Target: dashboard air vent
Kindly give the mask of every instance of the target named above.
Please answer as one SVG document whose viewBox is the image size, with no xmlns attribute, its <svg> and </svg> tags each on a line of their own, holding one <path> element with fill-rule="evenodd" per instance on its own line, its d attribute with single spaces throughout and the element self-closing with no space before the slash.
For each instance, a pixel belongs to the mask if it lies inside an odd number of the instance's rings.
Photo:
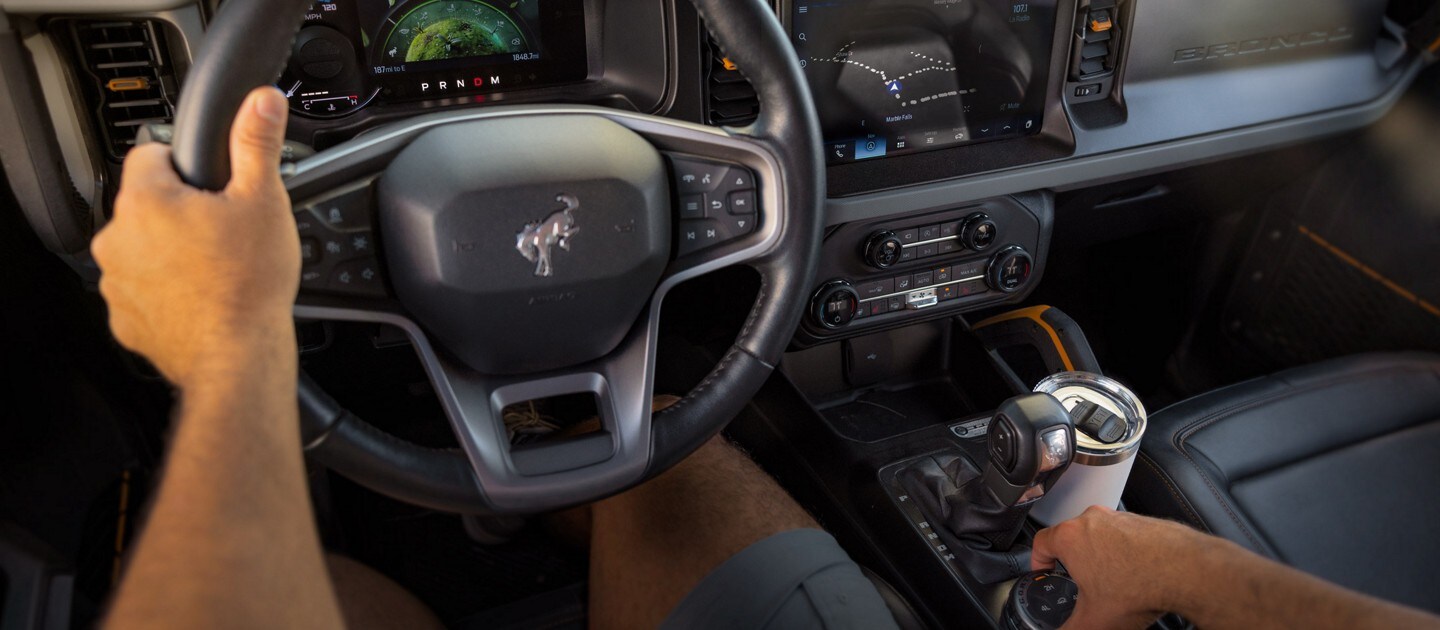
<svg viewBox="0 0 1440 630">
<path fill-rule="evenodd" d="M 706 88 L 707 96 L 707 120 L 709 124 L 724 126 L 743 126 L 754 122 L 758 116 L 760 105 L 756 91 L 735 66 L 729 62 L 714 41 L 706 38 L 707 80 Z"/>
<path fill-rule="evenodd" d="M 68 20 L 76 73 L 80 81 L 98 133 L 102 137 L 107 158 L 119 162 L 134 144 L 140 128 L 149 123 L 172 123 L 174 112 L 173 96 L 177 91 L 175 75 L 166 50 L 162 26 L 152 20 Z"/>
</svg>

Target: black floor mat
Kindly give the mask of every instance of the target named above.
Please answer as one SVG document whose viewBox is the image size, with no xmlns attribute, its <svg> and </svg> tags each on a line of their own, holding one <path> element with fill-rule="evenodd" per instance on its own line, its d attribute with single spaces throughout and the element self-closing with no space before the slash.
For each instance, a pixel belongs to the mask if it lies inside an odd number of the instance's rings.
<svg viewBox="0 0 1440 630">
<path fill-rule="evenodd" d="M 588 575 L 588 557 L 583 551 L 568 549 L 533 524 L 509 543 L 497 545 L 480 545 L 467 536 L 459 516 L 428 511 L 395 502 L 343 480 L 333 480 L 332 492 L 342 529 L 326 544 L 333 550 L 364 563 L 397 581 L 431 607 L 445 623 L 454 623 L 497 608 L 583 582 Z"/>
</svg>

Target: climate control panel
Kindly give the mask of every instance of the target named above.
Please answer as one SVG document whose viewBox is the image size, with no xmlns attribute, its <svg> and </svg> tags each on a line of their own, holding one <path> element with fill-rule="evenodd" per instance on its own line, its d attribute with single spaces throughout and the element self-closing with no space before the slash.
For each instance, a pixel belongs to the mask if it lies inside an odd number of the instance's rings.
<svg viewBox="0 0 1440 630">
<path fill-rule="evenodd" d="M 1049 215 L 1031 209 L 1010 197 L 974 206 L 944 210 L 925 215 L 841 226 L 826 238 L 818 284 L 812 296 L 810 313 L 796 340 L 801 345 L 978 308 L 1020 299 L 1034 283 L 1038 265 L 1037 254 L 1043 254 Z"/>
</svg>

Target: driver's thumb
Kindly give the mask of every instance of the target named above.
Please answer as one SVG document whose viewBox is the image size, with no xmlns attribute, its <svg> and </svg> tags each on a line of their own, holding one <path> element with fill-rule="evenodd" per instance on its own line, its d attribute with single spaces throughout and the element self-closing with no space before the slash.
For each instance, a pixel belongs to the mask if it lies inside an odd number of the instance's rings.
<svg viewBox="0 0 1440 630">
<path fill-rule="evenodd" d="M 232 128 L 230 146 L 232 170 L 231 187 L 238 187 L 248 191 L 261 191 L 279 185 L 280 177 L 278 169 L 283 146 L 287 114 L 287 102 L 283 95 L 274 87 L 261 87 L 251 92 L 238 112 Z"/>
</svg>

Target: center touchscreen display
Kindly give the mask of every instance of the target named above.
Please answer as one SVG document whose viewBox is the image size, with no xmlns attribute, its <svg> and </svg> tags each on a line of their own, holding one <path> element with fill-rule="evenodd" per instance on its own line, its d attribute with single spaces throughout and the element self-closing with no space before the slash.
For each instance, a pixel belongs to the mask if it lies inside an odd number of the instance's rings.
<svg viewBox="0 0 1440 630">
<path fill-rule="evenodd" d="M 850 162 L 1038 133 L 1042 124 L 1056 16 L 1056 0 L 1017 2 L 1005 0 L 791 0 L 791 36 L 819 110 L 826 141 L 825 152 L 830 163 Z"/>
</svg>

